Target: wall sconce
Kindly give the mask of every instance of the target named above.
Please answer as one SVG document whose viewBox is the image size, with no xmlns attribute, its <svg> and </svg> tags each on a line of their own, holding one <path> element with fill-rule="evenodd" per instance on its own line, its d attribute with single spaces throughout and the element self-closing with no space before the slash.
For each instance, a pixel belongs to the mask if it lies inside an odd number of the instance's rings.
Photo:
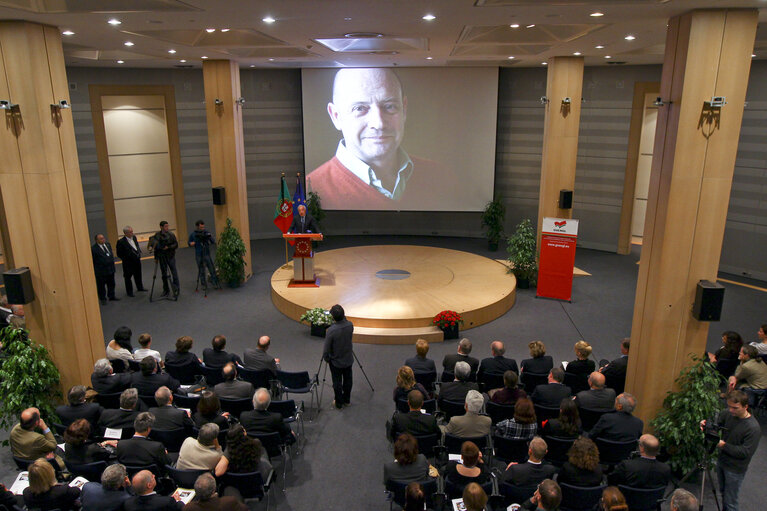
<svg viewBox="0 0 767 511">
<path fill-rule="evenodd" d="M 657 97 L 653 104 L 658 107 L 662 107 L 666 105 L 665 104 L 660 96 L 658 97 Z"/>
<path fill-rule="evenodd" d="M 11 110 L 18 106 L 18 104 L 14 104 L 9 100 L 0 100 L 0 109 L 7 110 Z"/>
<path fill-rule="evenodd" d="M 565 105 L 570 105 L 571 103 L 571 98 L 569 97 L 565 97 L 564 99 L 563 97 L 562 104 Z"/>
<path fill-rule="evenodd" d="M 71 109 L 71 105 L 66 101 L 68 100 L 61 100 L 57 103 L 55 103 L 51 104 L 51 107 L 55 109 Z"/>
<path fill-rule="evenodd" d="M 545 105 L 549 103 L 549 99 L 545 96 L 541 96 L 540 99 L 541 104 Z"/>
<path fill-rule="evenodd" d="M 704 101 L 704 104 L 709 108 L 720 108 L 727 104 L 726 97 L 722 96 L 714 96 L 708 101 Z"/>
<path fill-rule="evenodd" d="M 223 106 L 223 101 L 218 98 L 217 97 L 214 101 L 215 106 Z"/>
<path fill-rule="evenodd" d="M 236 104 L 240 106 L 244 105 L 246 101 L 244 97 L 240 97 L 235 100 Z"/>
</svg>

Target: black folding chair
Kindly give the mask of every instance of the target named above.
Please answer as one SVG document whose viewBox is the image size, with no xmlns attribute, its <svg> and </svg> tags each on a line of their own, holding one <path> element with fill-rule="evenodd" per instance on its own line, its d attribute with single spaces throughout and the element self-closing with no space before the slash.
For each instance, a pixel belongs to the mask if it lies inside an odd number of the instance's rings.
<svg viewBox="0 0 767 511">
<path fill-rule="evenodd" d="M 394 503 L 400 506 L 404 506 L 405 502 L 405 491 L 408 483 L 393 481 L 390 480 L 385 483 L 387 498 L 390 504 L 390 511 L 392 511 Z M 426 507 L 429 509 L 442 509 L 441 502 L 436 504 L 435 499 L 438 493 L 438 479 L 434 478 L 430 478 L 423 481 L 419 481 L 424 493 Z"/>
<path fill-rule="evenodd" d="M 109 361 L 113 369 L 113 373 L 122 373 L 127 372 L 129 367 L 127 362 L 121 359 L 114 359 Z"/>
<path fill-rule="evenodd" d="M 436 371 L 432 372 L 414 372 L 416 382 L 424 386 L 425 389 L 433 395 L 435 388 L 435 384 L 437 377 Z M 430 396 L 425 396 L 426 399 Z"/>
<path fill-rule="evenodd" d="M 165 468 L 169 475 L 177 485 L 178 487 L 186 489 L 193 489 L 195 482 L 199 476 L 206 472 L 210 472 L 209 470 L 199 469 L 192 469 L 184 470 L 175 468 L 167 464 Z"/>
<path fill-rule="evenodd" d="M 162 474 L 156 464 L 144 465 L 129 465 L 125 465 L 128 476 L 132 479 L 135 474 L 143 470 L 147 470 L 153 473 L 157 477 L 161 476 Z"/>
<path fill-rule="evenodd" d="M 219 398 L 220 400 L 222 410 L 230 413 L 234 417 L 239 418 L 241 413 L 245 411 L 253 411 L 253 403 L 251 398 L 237 399 L 231 399 Z"/>
<path fill-rule="evenodd" d="M 287 473 L 288 451 L 287 446 L 279 432 L 263 433 L 247 432 L 248 436 L 259 440 L 264 448 L 270 460 L 275 458 L 279 458 L 282 460 L 283 470 L 283 490 L 285 487 L 285 478 Z"/>
<path fill-rule="evenodd" d="M 190 410 L 191 414 L 195 413 L 201 396 L 197 395 L 187 395 L 173 394 L 173 403 L 179 408 L 184 408 Z"/>
<path fill-rule="evenodd" d="M 200 368 L 200 372 L 205 378 L 208 387 L 212 387 L 224 381 L 222 374 L 222 368 L 218 368 L 208 367 L 203 364 Z"/>
<path fill-rule="evenodd" d="M 191 431 L 189 431 L 185 428 L 177 428 L 179 429 L 167 430 L 151 429 L 149 436 L 150 439 L 158 441 L 162 443 L 168 452 L 176 453 L 180 451 L 181 446 L 186 438 L 190 436 Z"/>
<path fill-rule="evenodd" d="M 565 483 L 559 483 L 561 490 L 562 497 L 560 511 L 592 511 L 596 509 L 600 502 L 602 494 L 607 485 L 603 485 L 592 487 L 581 487 L 572 485 Z"/>
<path fill-rule="evenodd" d="M 494 450 L 494 457 L 501 460 L 506 463 L 512 462 L 523 463 L 528 460 L 529 440 L 525 439 L 511 439 L 503 437 L 497 435 L 493 435 L 492 439 Z"/>
<path fill-rule="evenodd" d="M 271 390 L 272 382 L 275 378 L 275 376 L 269 369 L 254 370 L 243 367 L 237 367 L 238 374 L 241 379 L 250 383 L 254 386 L 255 389 L 262 388 L 266 388 Z"/>
<path fill-rule="evenodd" d="M 272 470 L 267 477 L 266 481 L 263 480 L 262 476 L 259 472 L 237 473 L 227 472 L 221 476 L 220 481 L 222 488 L 229 486 L 237 489 L 240 493 L 243 499 L 255 499 L 260 501 L 266 496 L 266 508 L 269 509 L 269 494 L 274 478 L 274 470 Z"/>
<path fill-rule="evenodd" d="M 104 408 L 111 409 L 116 409 L 120 407 L 120 401 L 121 391 L 116 393 L 100 393 L 96 395 L 96 399 L 99 404 Z"/>
<path fill-rule="evenodd" d="M 547 436 L 545 439 L 547 446 L 547 451 L 545 459 L 556 466 L 561 467 L 568 458 L 567 454 L 574 442 L 576 438 L 568 438 L 552 436 Z"/>
<path fill-rule="evenodd" d="M 443 371 L 440 378 L 440 381 L 444 383 L 447 382 L 451 382 L 455 380 L 455 376 L 453 372 L 447 371 Z"/>
<path fill-rule="evenodd" d="M 520 375 L 520 381 L 526 391 L 531 394 L 537 385 L 543 385 L 548 383 L 548 373 L 535 373 L 523 371 Z"/>
<path fill-rule="evenodd" d="M 491 418 L 494 425 L 503 420 L 510 419 L 514 417 L 514 405 L 504 405 L 495 403 L 491 401 L 488 401 L 485 406 L 486 406 L 486 412 Z"/>
<path fill-rule="evenodd" d="M 666 486 L 648 489 L 636 488 L 623 485 L 618 485 L 619 490 L 622 492 L 631 511 L 652 511 L 656 510 L 660 511 Z"/>
<path fill-rule="evenodd" d="M 466 413 L 465 406 L 465 402 L 459 402 L 447 400 L 440 400 L 439 405 L 440 411 L 445 415 L 445 419 L 448 423 L 453 416 L 461 416 Z"/>
<path fill-rule="evenodd" d="M 480 391 L 486 392 L 490 390 L 504 387 L 503 373 L 482 373 L 482 376 L 478 380 Z"/>
<path fill-rule="evenodd" d="M 441 435 L 434 433 L 435 434 L 419 435 L 413 435 L 418 444 L 419 453 L 428 458 L 434 458 L 439 455 L 438 450 L 440 443 Z"/>
<path fill-rule="evenodd" d="M 576 395 L 578 392 L 588 390 L 589 388 L 588 379 L 587 375 L 572 373 L 564 372 L 564 384 L 570 387 L 573 395 Z"/>
<path fill-rule="evenodd" d="M 65 464 L 69 472 L 75 477 L 80 476 L 91 481 L 100 481 L 101 476 L 107 465 L 107 461 L 100 461 L 84 464 L 76 464 L 65 460 Z"/>
<path fill-rule="evenodd" d="M 598 422 L 602 415 L 609 412 L 611 410 L 601 410 L 591 409 L 579 407 L 579 415 L 581 420 L 583 431 L 590 431 L 594 426 Z"/>
<path fill-rule="evenodd" d="M 542 428 L 543 421 L 557 418 L 559 415 L 559 407 L 552 407 L 534 404 L 535 413 L 539 429 Z"/>
<path fill-rule="evenodd" d="M 314 377 L 310 378 L 308 371 L 290 372 L 277 370 L 277 379 L 279 382 L 281 391 L 285 393 L 286 398 L 291 394 L 310 394 L 310 406 L 313 406 L 316 401 L 317 404 L 315 408 L 315 416 L 319 407 L 318 384 L 318 375 L 315 374 Z"/>
<path fill-rule="evenodd" d="M 503 497 L 504 507 L 511 505 L 513 503 L 518 503 L 520 504 L 531 498 L 537 489 L 537 484 L 532 486 L 515 486 L 506 482 L 504 482 L 499 485 L 499 491 Z"/>
<path fill-rule="evenodd" d="M 128 365 L 129 371 L 134 372 L 140 372 L 141 370 L 140 366 L 140 362 L 135 360 L 128 360 Z"/>
<path fill-rule="evenodd" d="M 597 437 L 594 441 L 599 451 L 600 463 L 611 467 L 630 457 L 632 452 L 637 449 L 637 440 L 626 441 L 622 442 L 609 440 Z"/>
<path fill-rule="evenodd" d="M 294 399 L 271 401 L 267 410 L 276 413 L 280 413 L 284 422 L 288 424 L 297 423 L 297 453 L 300 453 L 304 440 L 303 401 L 298 406 Z"/>
<path fill-rule="evenodd" d="M 449 454 L 460 454 L 463 443 L 469 441 L 473 442 L 479 449 L 481 451 L 487 448 L 489 444 L 489 436 L 471 437 L 461 437 L 453 435 L 449 433 L 445 433 L 444 436 L 443 445 Z"/>
<path fill-rule="evenodd" d="M 170 364 L 166 362 L 164 368 L 166 372 L 182 384 L 186 385 L 195 383 L 195 377 L 201 373 L 198 365 L 189 363 L 180 365 Z"/>
<path fill-rule="evenodd" d="M 453 481 L 449 475 L 444 480 L 445 485 L 444 490 L 447 499 L 454 499 L 461 498 L 466 485 Z M 493 491 L 493 485 L 492 478 L 481 485 L 482 488 L 489 497 Z"/>
</svg>

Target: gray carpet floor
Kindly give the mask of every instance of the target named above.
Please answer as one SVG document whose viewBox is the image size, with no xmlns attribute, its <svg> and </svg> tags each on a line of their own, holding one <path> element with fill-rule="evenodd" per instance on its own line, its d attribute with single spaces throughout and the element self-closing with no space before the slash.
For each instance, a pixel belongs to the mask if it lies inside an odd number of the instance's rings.
<svg viewBox="0 0 767 511">
<path fill-rule="evenodd" d="M 397 369 L 415 350 L 410 346 L 355 345 L 355 352 L 362 367 L 355 366 L 352 406 L 339 412 L 329 408 L 332 395 L 329 371 L 323 385 L 322 409 L 315 421 L 306 423 L 306 446 L 301 456 L 296 456 L 286 481 L 286 492 L 277 491 L 271 508 L 283 510 L 344 509 L 389 509 L 383 495 L 382 464 L 393 457 L 384 434 L 384 422 L 393 412 L 392 393 Z M 284 245 L 279 239 L 252 241 L 253 277 L 240 288 L 211 291 L 206 299 L 201 292 L 194 293 L 196 270 L 192 249 L 180 249 L 177 260 L 181 281 L 180 300 L 150 303 L 144 293 L 132 298 L 126 297 L 118 265 L 117 294 L 123 300 L 101 307 L 106 342 L 117 327 L 126 324 L 133 330 L 134 346 L 138 335 L 146 331 L 153 335 L 153 347 L 165 354 L 182 334 L 195 338 L 194 351 L 200 354 L 216 333 L 228 336 L 227 350 L 241 353 L 245 348 L 254 345 L 260 335 L 271 335 L 271 354 L 281 359 L 283 369 L 318 371 L 323 339 L 310 336 L 308 326 L 288 319 L 276 310 L 270 299 L 270 279 L 274 270 L 284 262 Z M 527 342 L 536 339 L 544 341 L 555 361 L 572 360 L 574 342 L 583 338 L 593 345 L 595 359 L 617 357 L 619 340 L 630 333 L 640 247 L 634 247 L 632 254 L 625 256 L 579 248 L 575 265 L 593 275 L 574 279 L 572 304 L 535 298 L 535 290 L 518 290 L 517 303 L 508 313 L 492 322 L 463 332 L 474 344 L 473 355 L 480 359 L 489 356 L 489 343 L 497 339 L 505 342 L 508 356 L 518 359 L 527 358 Z M 708 346 L 713 351 L 719 344 L 722 330 L 738 330 L 748 342 L 755 339 L 758 326 L 766 320 L 767 293 L 727 283 L 722 320 L 710 327 Z M 492 258 L 505 258 L 505 252 L 488 252 L 486 242 L 480 238 L 364 237 L 334 237 L 322 243 L 319 250 L 374 244 L 428 245 L 472 252 Z M 764 460 L 767 449 L 763 440 L 744 482 L 741 510 L 763 509 L 767 488 L 758 483 L 767 475 Z M 0 481 L 9 485 L 17 475 L 8 449 L 1 450 Z M 457 340 L 432 344 L 429 356 L 439 363 L 445 354 L 456 351 Z M 153 261 L 144 261 L 144 284 L 151 286 Z M 748 281 L 729 275 L 723 277 L 765 287 L 764 283 Z M 706 509 L 714 509 L 713 502 L 706 502 Z M 367 385 L 362 369 L 375 390 Z M 687 485 L 697 494 L 697 485 Z"/>
</svg>

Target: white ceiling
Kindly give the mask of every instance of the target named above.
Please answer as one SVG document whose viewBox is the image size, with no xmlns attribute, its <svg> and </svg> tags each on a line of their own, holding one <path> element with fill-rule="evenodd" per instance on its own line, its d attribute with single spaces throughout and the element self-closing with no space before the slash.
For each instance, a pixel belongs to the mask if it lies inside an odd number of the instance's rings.
<svg viewBox="0 0 767 511">
<path fill-rule="evenodd" d="M 202 57 L 237 60 L 243 67 L 431 66 L 538 66 L 552 56 L 583 54 L 587 65 L 604 65 L 608 63 L 649 64 L 662 62 L 667 19 L 695 8 L 760 8 L 760 23 L 755 50 L 758 58 L 767 57 L 767 0 L 555 0 L 268 0 L 0 0 L 0 19 L 21 19 L 50 24 L 75 33 L 63 37 L 66 60 L 71 66 L 146 67 L 200 66 Z M 113 26 L 106 21 L 116 17 L 122 24 Z M 430 22 L 421 18 L 428 13 L 437 17 Z M 276 20 L 270 24 L 261 20 L 269 15 Z M 632 42 L 624 39 L 628 33 L 637 37 Z M 348 37 L 355 32 L 368 37 Z M 604 13 L 601 17 L 589 16 L 594 12 Z M 124 45 L 127 40 L 135 43 L 131 48 Z"/>
</svg>

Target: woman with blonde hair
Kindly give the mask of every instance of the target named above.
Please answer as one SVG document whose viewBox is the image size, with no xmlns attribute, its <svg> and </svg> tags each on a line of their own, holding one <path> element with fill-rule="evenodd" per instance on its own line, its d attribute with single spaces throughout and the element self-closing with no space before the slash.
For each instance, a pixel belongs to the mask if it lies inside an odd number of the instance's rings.
<svg viewBox="0 0 767 511">
<path fill-rule="evenodd" d="M 396 386 L 393 392 L 393 399 L 396 405 L 398 400 L 407 400 L 408 393 L 412 390 L 419 390 L 427 400 L 429 395 L 426 390 L 421 384 L 416 382 L 413 370 L 408 366 L 403 365 L 398 370 L 396 378 Z"/>
<path fill-rule="evenodd" d="M 520 365 L 521 367 L 521 372 L 526 372 L 538 374 L 547 374 L 553 367 L 553 360 L 551 356 L 546 355 L 546 349 L 544 343 L 541 341 L 536 340 L 529 343 L 528 348 L 532 358 L 522 360 Z"/>
<path fill-rule="evenodd" d="M 79 499 L 80 489 L 57 483 L 54 469 L 50 462 L 44 458 L 39 458 L 30 465 L 28 470 L 29 476 L 29 486 L 23 492 L 24 505 L 30 509 L 34 508 L 43 511 L 58 509 L 62 511 L 72 511 L 80 508 Z"/>
<path fill-rule="evenodd" d="M 574 349 L 576 356 L 576 360 L 569 362 L 564 370 L 568 373 L 580 375 L 587 377 L 596 370 L 596 365 L 594 361 L 589 359 L 592 352 L 592 347 L 587 342 L 580 340 L 574 344 Z"/>
</svg>

